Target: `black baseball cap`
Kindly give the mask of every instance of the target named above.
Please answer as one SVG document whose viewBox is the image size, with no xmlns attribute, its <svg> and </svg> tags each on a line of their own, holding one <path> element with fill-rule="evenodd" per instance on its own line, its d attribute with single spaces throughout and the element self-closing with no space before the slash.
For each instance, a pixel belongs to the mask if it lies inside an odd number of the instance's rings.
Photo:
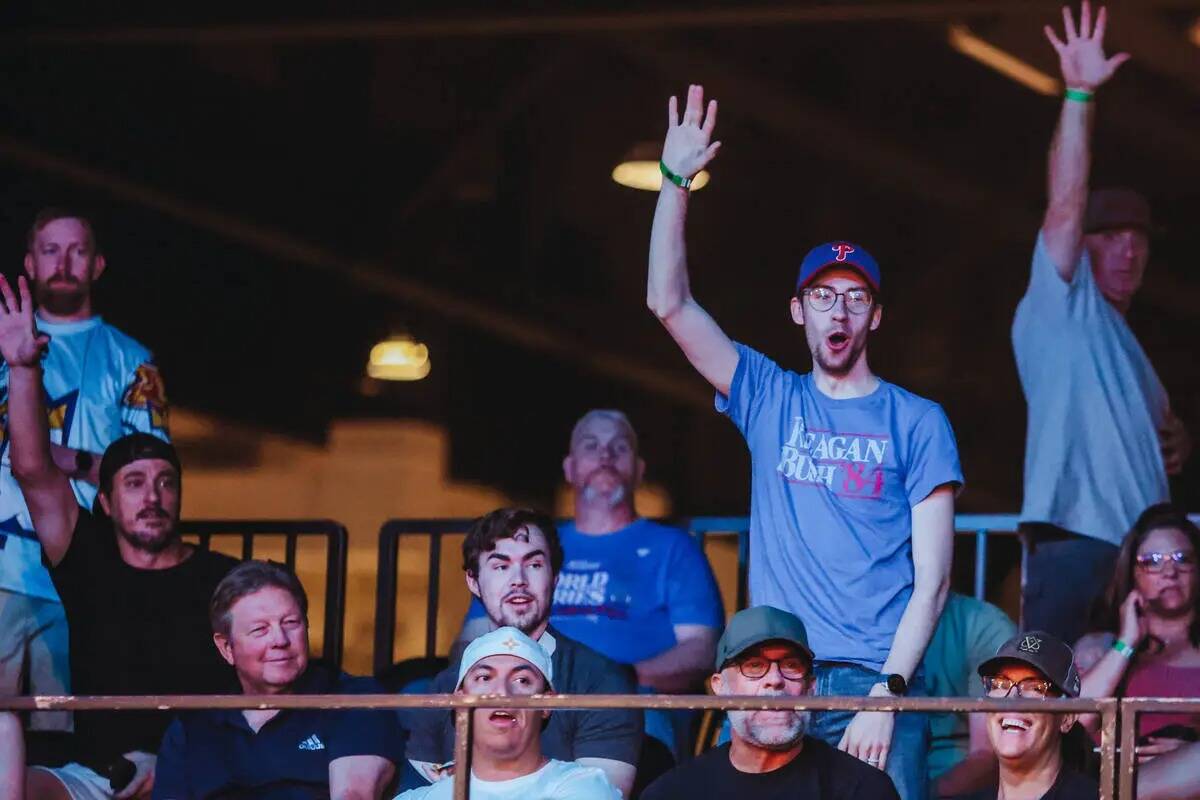
<svg viewBox="0 0 1200 800">
<path fill-rule="evenodd" d="M 739 611 L 728 623 L 717 645 L 715 667 L 718 672 L 732 659 L 751 647 L 766 641 L 779 640 L 795 644 L 811 662 L 813 654 L 809 646 L 805 626 L 795 615 L 772 606 L 756 606 Z"/>
<path fill-rule="evenodd" d="M 1150 206 L 1144 195 L 1132 189 L 1120 187 L 1093 190 L 1088 196 L 1083 226 L 1084 232 L 1089 234 L 1107 230 L 1130 228 L 1139 230 L 1148 235 L 1155 232 L 1152 220 Z"/>
<path fill-rule="evenodd" d="M 1080 696 L 1080 678 L 1073 659 L 1073 649 L 1056 637 L 1043 631 L 1029 631 L 1017 635 L 1000 646 L 994 657 L 980 664 L 978 672 L 981 677 L 993 675 L 1007 662 L 1015 661 L 1026 664 L 1038 670 L 1060 691 L 1066 696 L 1076 698 Z"/>
<path fill-rule="evenodd" d="M 176 450 L 172 444 L 147 433 L 137 432 L 122 437 L 112 442 L 102 456 L 99 473 L 100 488 L 107 493 L 111 490 L 113 477 L 123 467 L 137 460 L 150 459 L 161 459 L 169 462 L 181 474 L 181 466 Z"/>
</svg>

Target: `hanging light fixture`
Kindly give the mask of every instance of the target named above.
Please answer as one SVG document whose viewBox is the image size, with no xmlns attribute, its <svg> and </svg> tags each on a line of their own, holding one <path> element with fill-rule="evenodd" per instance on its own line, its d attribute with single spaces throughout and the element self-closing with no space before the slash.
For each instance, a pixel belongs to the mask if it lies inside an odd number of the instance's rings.
<svg viewBox="0 0 1200 800">
<path fill-rule="evenodd" d="M 662 146 L 651 142 L 642 142 L 633 146 L 622 161 L 612 170 L 612 178 L 616 183 L 631 188 L 649 191 L 659 191 L 663 178 L 658 164 Z M 691 190 L 696 191 L 707 185 L 710 175 L 705 169 L 694 177 Z"/>
<path fill-rule="evenodd" d="M 370 352 L 367 368 L 367 376 L 378 380 L 407 381 L 420 380 L 428 376 L 431 366 L 428 347 L 407 334 L 391 336 L 373 346 Z"/>
</svg>

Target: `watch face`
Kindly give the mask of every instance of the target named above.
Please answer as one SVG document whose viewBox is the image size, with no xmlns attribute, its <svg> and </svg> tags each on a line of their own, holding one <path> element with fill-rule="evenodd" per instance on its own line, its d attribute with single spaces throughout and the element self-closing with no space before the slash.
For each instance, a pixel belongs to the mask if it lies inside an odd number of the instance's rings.
<svg viewBox="0 0 1200 800">
<path fill-rule="evenodd" d="M 888 676 L 886 684 L 889 691 L 894 695 L 902 696 L 906 694 L 907 688 L 905 679 L 900 674 L 893 674 Z"/>
</svg>

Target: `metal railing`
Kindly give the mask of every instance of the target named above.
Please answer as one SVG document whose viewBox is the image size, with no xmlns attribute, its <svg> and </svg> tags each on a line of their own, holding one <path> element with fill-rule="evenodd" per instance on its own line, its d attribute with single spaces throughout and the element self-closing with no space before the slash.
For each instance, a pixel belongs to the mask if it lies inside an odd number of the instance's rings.
<svg viewBox="0 0 1200 800">
<path fill-rule="evenodd" d="M 1200 710 L 1200 701 L 1101 698 L 1097 699 L 1031 699 L 816 697 L 633 695 L 555 695 L 524 697 L 502 697 L 452 694 L 422 695 L 277 695 L 69 697 L 0 697 L 0 710 L 72 710 L 161 711 L 215 709 L 382 709 L 453 710 L 455 719 L 455 799 L 468 800 L 470 765 L 474 732 L 473 709 L 573 710 L 614 708 L 748 710 L 781 709 L 810 710 L 925 712 L 995 712 L 1004 711 L 1099 715 L 1101 719 L 1100 769 L 1100 800 L 1114 800 L 1119 768 L 1122 800 L 1133 800 L 1136 755 L 1133 748 L 1136 714 L 1143 711 L 1174 710 Z M 1118 715 L 1121 719 L 1121 748 L 1117 748 Z"/>
<path fill-rule="evenodd" d="M 1122 766 L 1119 777 L 1118 796 L 1131 800 L 1135 797 L 1137 756 L 1136 751 L 1138 715 L 1142 713 L 1155 712 L 1200 714 L 1200 699 L 1131 697 L 1119 700 L 1119 752 Z"/>
<path fill-rule="evenodd" d="M 333 520 L 182 520 L 179 528 L 184 537 L 194 537 L 202 549 L 211 549 L 213 537 L 235 537 L 240 539 L 241 560 L 255 558 L 255 545 L 264 539 L 284 537 L 284 562 L 295 573 L 297 566 L 297 546 L 300 538 L 320 537 L 325 539 L 325 574 L 323 643 L 320 658 L 340 670 L 343 658 L 348 536 L 345 526 Z"/>
<path fill-rule="evenodd" d="M 440 575 L 443 537 L 465 533 L 473 519 L 438 519 L 395 519 L 385 522 L 379 533 L 373 664 L 376 676 L 384 673 L 394 662 L 398 561 L 401 539 L 417 536 L 428 537 L 430 543 L 427 564 L 426 607 L 424 657 L 431 658 L 437 654 L 438 612 L 440 605 Z M 744 608 L 748 603 L 749 517 L 711 517 L 705 516 L 663 521 L 686 529 L 702 543 L 710 536 L 736 536 L 738 540 L 738 558 L 736 596 L 737 609 Z M 974 536 L 976 541 L 974 583 L 975 597 L 984 599 L 985 580 L 988 562 L 989 537 L 995 535 L 1015 536 L 1018 519 L 1016 514 L 974 515 L 956 515 L 955 526 L 960 536 Z M 1022 575 L 1024 571 L 1025 548 L 1022 541 Z"/>
</svg>

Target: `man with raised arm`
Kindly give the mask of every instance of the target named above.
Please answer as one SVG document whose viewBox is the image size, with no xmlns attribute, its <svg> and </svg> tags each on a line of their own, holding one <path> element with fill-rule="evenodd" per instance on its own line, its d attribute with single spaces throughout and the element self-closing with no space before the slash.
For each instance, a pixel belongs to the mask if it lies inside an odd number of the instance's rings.
<svg viewBox="0 0 1200 800">
<path fill-rule="evenodd" d="M 1028 406 L 1022 521 L 1029 548 L 1023 599 L 1023 625 L 1048 631 L 1070 642 L 1083 635 L 1091 604 L 1111 575 L 1119 543 L 1143 509 L 1169 498 L 1167 475 L 1179 472 L 1191 449 L 1187 431 L 1171 411 L 1165 390 L 1124 316 L 1141 284 L 1149 253 L 1150 210 L 1143 196 L 1124 188 L 1089 192 L 1090 143 L 1095 93 L 1129 57 L 1125 53 L 1106 57 L 1103 46 L 1107 15 L 1103 7 L 1092 21 L 1091 7 L 1083 2 L 1078 30 L 1070 9 L 1063 7 L 1063 39 L 1048 25 L 1044 32 L 1059 56 L 1066 93 L 1049 154 L 1047 207 L 1034 250 L 1029 284 L 1013 318 L 1012 337 L 1017 365 Z M 1071 580 L 1062 580 L 1063 570 L 1070 569 Z"/>
<path fill-rule="evenodd" d="M 71 210 L 47 208 L 37 214 L 28 232 L 24 269 L 38 306 L 34 320 L 38 330 L 50 338 L 41 371 L 50 423 L 48 432 L 54 464 L 69 477 L 79 505 L 91 509 L 96 497 L 100 456 L 111 442 L 121 436 L 138 430 L 167 440 L 167 408 L 163 382 L 147 348 L 100 317 L 93 299 L 94 288 L 107 266 L 91 219 Z M 69 693 L 68 629 L 64 609 L 42 560 L 42 549 L 13 471 L 7 442 L 9 365 L 0 363 L 0 508 L 0 694 L 30 693 L 52 695 Z M 72 716 L 67 712 L 35 712 L 30 719 L 30 728 L 70 730 Z"/>
<path fill-rule="evenodd" d="M 802 261 L 790 305 L 791 319 L 802 328 L 814 364 L 810 373 L 787 372 L 761 353 L 732 341 L 690 294 L 684 232 L 690 179 L 711 161 L 721 145 L 711 141 L 718 106 L 714 100 L 704 110 L 702 86 L 691 86 L 682 120 L 672 97 L 661 166 L 665 176 L 652 227 L 647 302 L 695 368 L 717 389 L 717 408 L 729 416 L 746 439 L 752 460 L 750 555 L 751 603 L 782 608 L 807 621 L 819 694 L 888 696 L 923 692 L 919 666 L 947 595 L 952 548 L 954 495 L 962 480 L 953 432 L 941 406 L 876 377 L 867 363 L 868 336 L 881 324 L 881 275 L 876 261 L 860 246 L 839 240 L 815 247 Z M 927 797 L 925 765 L 929 726 L 922 714 L 826 712 L 815 721 L 814 734 L 890 774 L 904 800 Z"/>
<path fill-rule="evenodd" d="M 105 451 L 97 470 L 100 515 L 80 506 L 69 479 L 52 460 L 43 390 L 41 362 L 48 337 L 35 328 L 32 300 L 25 277 L 19 277 L 17 294 L 0 275 L 0 352 L 8 366 L 9 430 L 12 471 L 23 494 L 52 579 L 66 611 L 70 633 L 71 682 L 79 695 L 153 695 L 220 693 L 234 687 L 231 671 L 212 647 L 207 608 L 215 586 L 237 561 L 184 543 L 180 536 L 181 469 L 174 446 L 150 434 L 134 433 L 115 440 Z M 170 718 L 164 712 L 90 711 L 77 714 L 71 762 L 55 769 L 33 768 L 27 775 L 30 795 L 51 800 L 94 800 L 147 794 L 152 787 L 158 746 Z"/>
</svg>

